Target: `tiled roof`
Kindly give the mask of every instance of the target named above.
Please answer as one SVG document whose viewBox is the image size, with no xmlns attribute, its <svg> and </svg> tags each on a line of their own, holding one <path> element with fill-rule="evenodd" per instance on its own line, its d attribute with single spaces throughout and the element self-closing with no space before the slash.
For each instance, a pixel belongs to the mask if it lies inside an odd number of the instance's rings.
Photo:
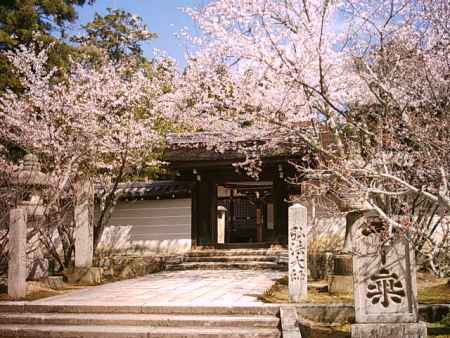
<svg viewBox="0 0 450 338">
<path fill-rule="evenodd" d="M 116 193 L 122 196 L 120 198 L 131 199 L 138 199 L 142 198 L 149 199 L 161 199 L 189 197 L 191 195 L 193 184 L 192 182 L 178 181 L 153 181 L 149 182 L 137 182 L 120 184 Z M 105 190 L 101 187 L 97 189 L 97 194 L 102 194 Z"/>
</svg>

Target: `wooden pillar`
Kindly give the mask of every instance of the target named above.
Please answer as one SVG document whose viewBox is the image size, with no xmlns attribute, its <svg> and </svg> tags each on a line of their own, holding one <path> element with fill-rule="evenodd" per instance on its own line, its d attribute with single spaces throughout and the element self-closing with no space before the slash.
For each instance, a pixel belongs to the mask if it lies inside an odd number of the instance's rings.
<svg viewBox="0 0 450 338">
<path fill-rule="evenodd" d="M 226 221 L 226 243 L 231 243 L 231 233 L 232 227 L 234 220 L 234 207 L 233 194 L 233 190 L 231 190 L 230 201 L 228 213 Z"/>
<path fill-rule="evenodd" d="M 259 201 L 257 201 L 256 218 L 256 232 L 257 242 L 263 242 L 263 216 L 262 203 Z"/>
<path fill-rule="evenodd" d="M 199 185 L 195 184 L 192 190 L 191 203 L 191 247 L 195 247 L 200 244 L 199 243 L 198 232 L 199 226 L 198 222 L 199 222 L 198 212 L 199 198 Z"/>
<path fill-rule="evenodd" d="M 201 174 L 200 179 L 197 183 L 195 206 L 196 214 L 194 218 L 196 223 L 195 229 L 197 234 L 196 239 L 196 245 L 205 245 L 217 243 L 217 186 L 214 180 L 211 180 L 207 175 Z"/>
<path fill-rule="evenodd" d="M 288 203 L 286 202 L 287 194 L 287 190 L 285 181 L 283 179 L 276 177 L 273 182 L 273 193 L 274 215 L 274 227 L 275 237 L 279 242 L 283 244 L 287 244 L 288 234 Z"/>
<path fill-rule="evenodd" d="M 202 180 L 197 183 L 197 193 L 198 198 L 197 209 L 197 238 L 198 242 L 197 245 L 205 245 L 209 244 L 210 240 L 210 210 L 208 182 L 202 176 Z"/>
<path fill-rule="evenodd" d="M 217 186 L 215 182 L 216 181 L 210 180 L 208 183 L 208 191 L 209 213 L 209 243 L 214 244 L 218 243 L 217 242 Z"/>
</svg>

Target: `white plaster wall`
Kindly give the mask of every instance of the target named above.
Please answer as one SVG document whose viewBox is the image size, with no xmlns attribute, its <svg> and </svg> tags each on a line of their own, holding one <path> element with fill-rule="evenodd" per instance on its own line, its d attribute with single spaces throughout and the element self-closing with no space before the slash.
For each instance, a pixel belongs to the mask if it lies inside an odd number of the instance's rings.
<svg viewBox="0 0 450 338">
<path fill-rule="evenodd" d="M 106 228 L 99 246 L 100 249 L 125 252 L 139 251 L 141 253 L 145 252 L 158 253 L 172 253 L 188 251 L 191 247 L 191 199 L 168 199 L 164 200 L 122 201 L 118 203 Z"/>
</svg>

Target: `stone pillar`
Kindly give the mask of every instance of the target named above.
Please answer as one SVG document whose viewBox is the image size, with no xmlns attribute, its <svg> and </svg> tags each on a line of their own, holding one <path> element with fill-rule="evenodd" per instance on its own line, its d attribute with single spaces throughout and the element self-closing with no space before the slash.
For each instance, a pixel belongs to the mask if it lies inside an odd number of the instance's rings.
<svg viewBox="0 0 450 338">
<path fill-rule="evenodd" d="M 220 244 L 224 244 L 225 242 L 225 233 L 226 217 L 226 213 L 227 209 L 226 208 L 222 206 L 218 206 L 217 209 L 217 243 Z"/>
<path fill-rule="evenodd" d="M 289 298 L 290 302 L 298 302 L 303 298 L 307 296 L 307 216 L 307 209 L 303 206 L 299 204 L 295 204 L 289 208 L 288 212 L 289 234 L 288 244 L 289 258 Z"/>
<path fill-rule="evenodd" d="M 355 313 L 356 324 L 352 325 L 352 337 L 422 338 L 427 336 L 425 324 L 418 322 L 418 313 L 415 258 L 413 247 L 401 234 L 394 234 L 394 238 L 385 243 L 380 240 L 380 233 L 385 227 L 383 221 L 373 214 L 366 213 L 364 217 L 358 220 L 352 227 L 353 269 Z"/>
<path fill-rule="evenodd" d="M 26 295 L 27 260 L 26 252 L 27 240 L 27 209 L 19 208 L 10 210 L 9 239 L 9 252 L 8 275 L 8 294 L 11 299 L 16 300 L 24 298 Z"/>
<path fill-rule="evenodd" d="M 90 203 L 93 193 L 90 182 L 86 181 L 80 185 L 74 212 L 75 224 L 74 236 L 75 240 L 75 268 L 88 268 L 92 266 L 93 260 L 93 229 L 90 214 Z"/>
</svg>

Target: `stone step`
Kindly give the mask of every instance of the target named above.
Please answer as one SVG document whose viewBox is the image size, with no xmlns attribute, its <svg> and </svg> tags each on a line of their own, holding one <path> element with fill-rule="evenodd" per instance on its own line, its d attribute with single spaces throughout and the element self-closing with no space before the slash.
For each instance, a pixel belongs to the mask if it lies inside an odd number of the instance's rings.
<svg viewBox="0 0 450 338">
<path fill-rule="evenodd" d="M 200 262 L 188 262 L 166 266 L 168 270 L 176 271 L 179 270 L 208 270 L 231 269 L 239 269 L 246 270 L 253 269 L 258 270 L 263 269 L 267 269 L 284 270 L 286 265 L 280 265 L 275 262 L 260 262 L 256 261 L 234 262 L 213 262 L 204 261 Z"/>
<path fill-rule="evenodd" d="M 274 245 L 273 243 L 263 242 L 249 242 L 247 243 L 224 243 L 222 244 L 218 243 L 214 244 L 214 249 L 271 249 L 275 250 L 284 248 L 280 245 Z"/>
<path fill-rule="evenodd" d="M 195 257 L 189 256 L 184 258 L 182 262 L 238 262 L 249 261 L 258 262 L 262 261 L 271 262 L 276 262 L 278 258 L 275 256 L 269 256 L 263 255 L 255 256 L 245 255 L 243 256 L 215 256 L 201 257 L 203 256 L 198 257 L 194 256 Z"/>
<path fill-rule="evenodd" d="M 221 250 L 221 249 L 212 250 L 208 249 L 209 250 L 200 250 L 187 252 L 184 256 L 187 257 L 194 257 L 227 256 L 257 256 L 261 255 L 268 256 L 277 256 L 284 253 L 284 250 L 280 250 L 256 249 L 225 249 Z"/>
<path fill-rule="evenodd" d="M 162 306 L 124 306 L 102 305 L 82 305 L 72 304 L 68 305 L 56 304 L 39 304 L 39 301 L 32 302 L 0 302 L 0 313 L 16 313 L 20 312 L 35 313 L 73 313 L 96 314 L 160 314 L 175 315 L 179 314 L 194 315 L 269 315 L 275 316 L 279 314 L 279 306 L 267 304 L 258 306 Z"/>
<path fill-rule="evenodd" d="M 161 337 L 181 338 L 206 337 L 222 337 L 226 338 L 243 337 L 265 337 L 269 338 L 277 337 L 281 337 L 280 329 L 258 328 L 226 327 L 159 327 L 145 326 L 147 327 L 118 325 L 110 326 L 72 325 L 28 325 L 24 324 L 16 325 L 10 325 L 0 324 L 0 337 L 5 338 L 15 338 L 19 337 L 24 338 L 138 338 Z"/>
<path fill-rule="evenodd" d="M 197 315 L 163 314 L 131 314 L 67 313 L 0 313 L 0 323 L 5 324 L 52 325 L 83 325 L 87 326 L 100 325 L 140 326 L 175 327 L 227 327 L 248 327 L 277 328 L 279 324 L 279 318 L 273 315 Z"/>
</svg>

